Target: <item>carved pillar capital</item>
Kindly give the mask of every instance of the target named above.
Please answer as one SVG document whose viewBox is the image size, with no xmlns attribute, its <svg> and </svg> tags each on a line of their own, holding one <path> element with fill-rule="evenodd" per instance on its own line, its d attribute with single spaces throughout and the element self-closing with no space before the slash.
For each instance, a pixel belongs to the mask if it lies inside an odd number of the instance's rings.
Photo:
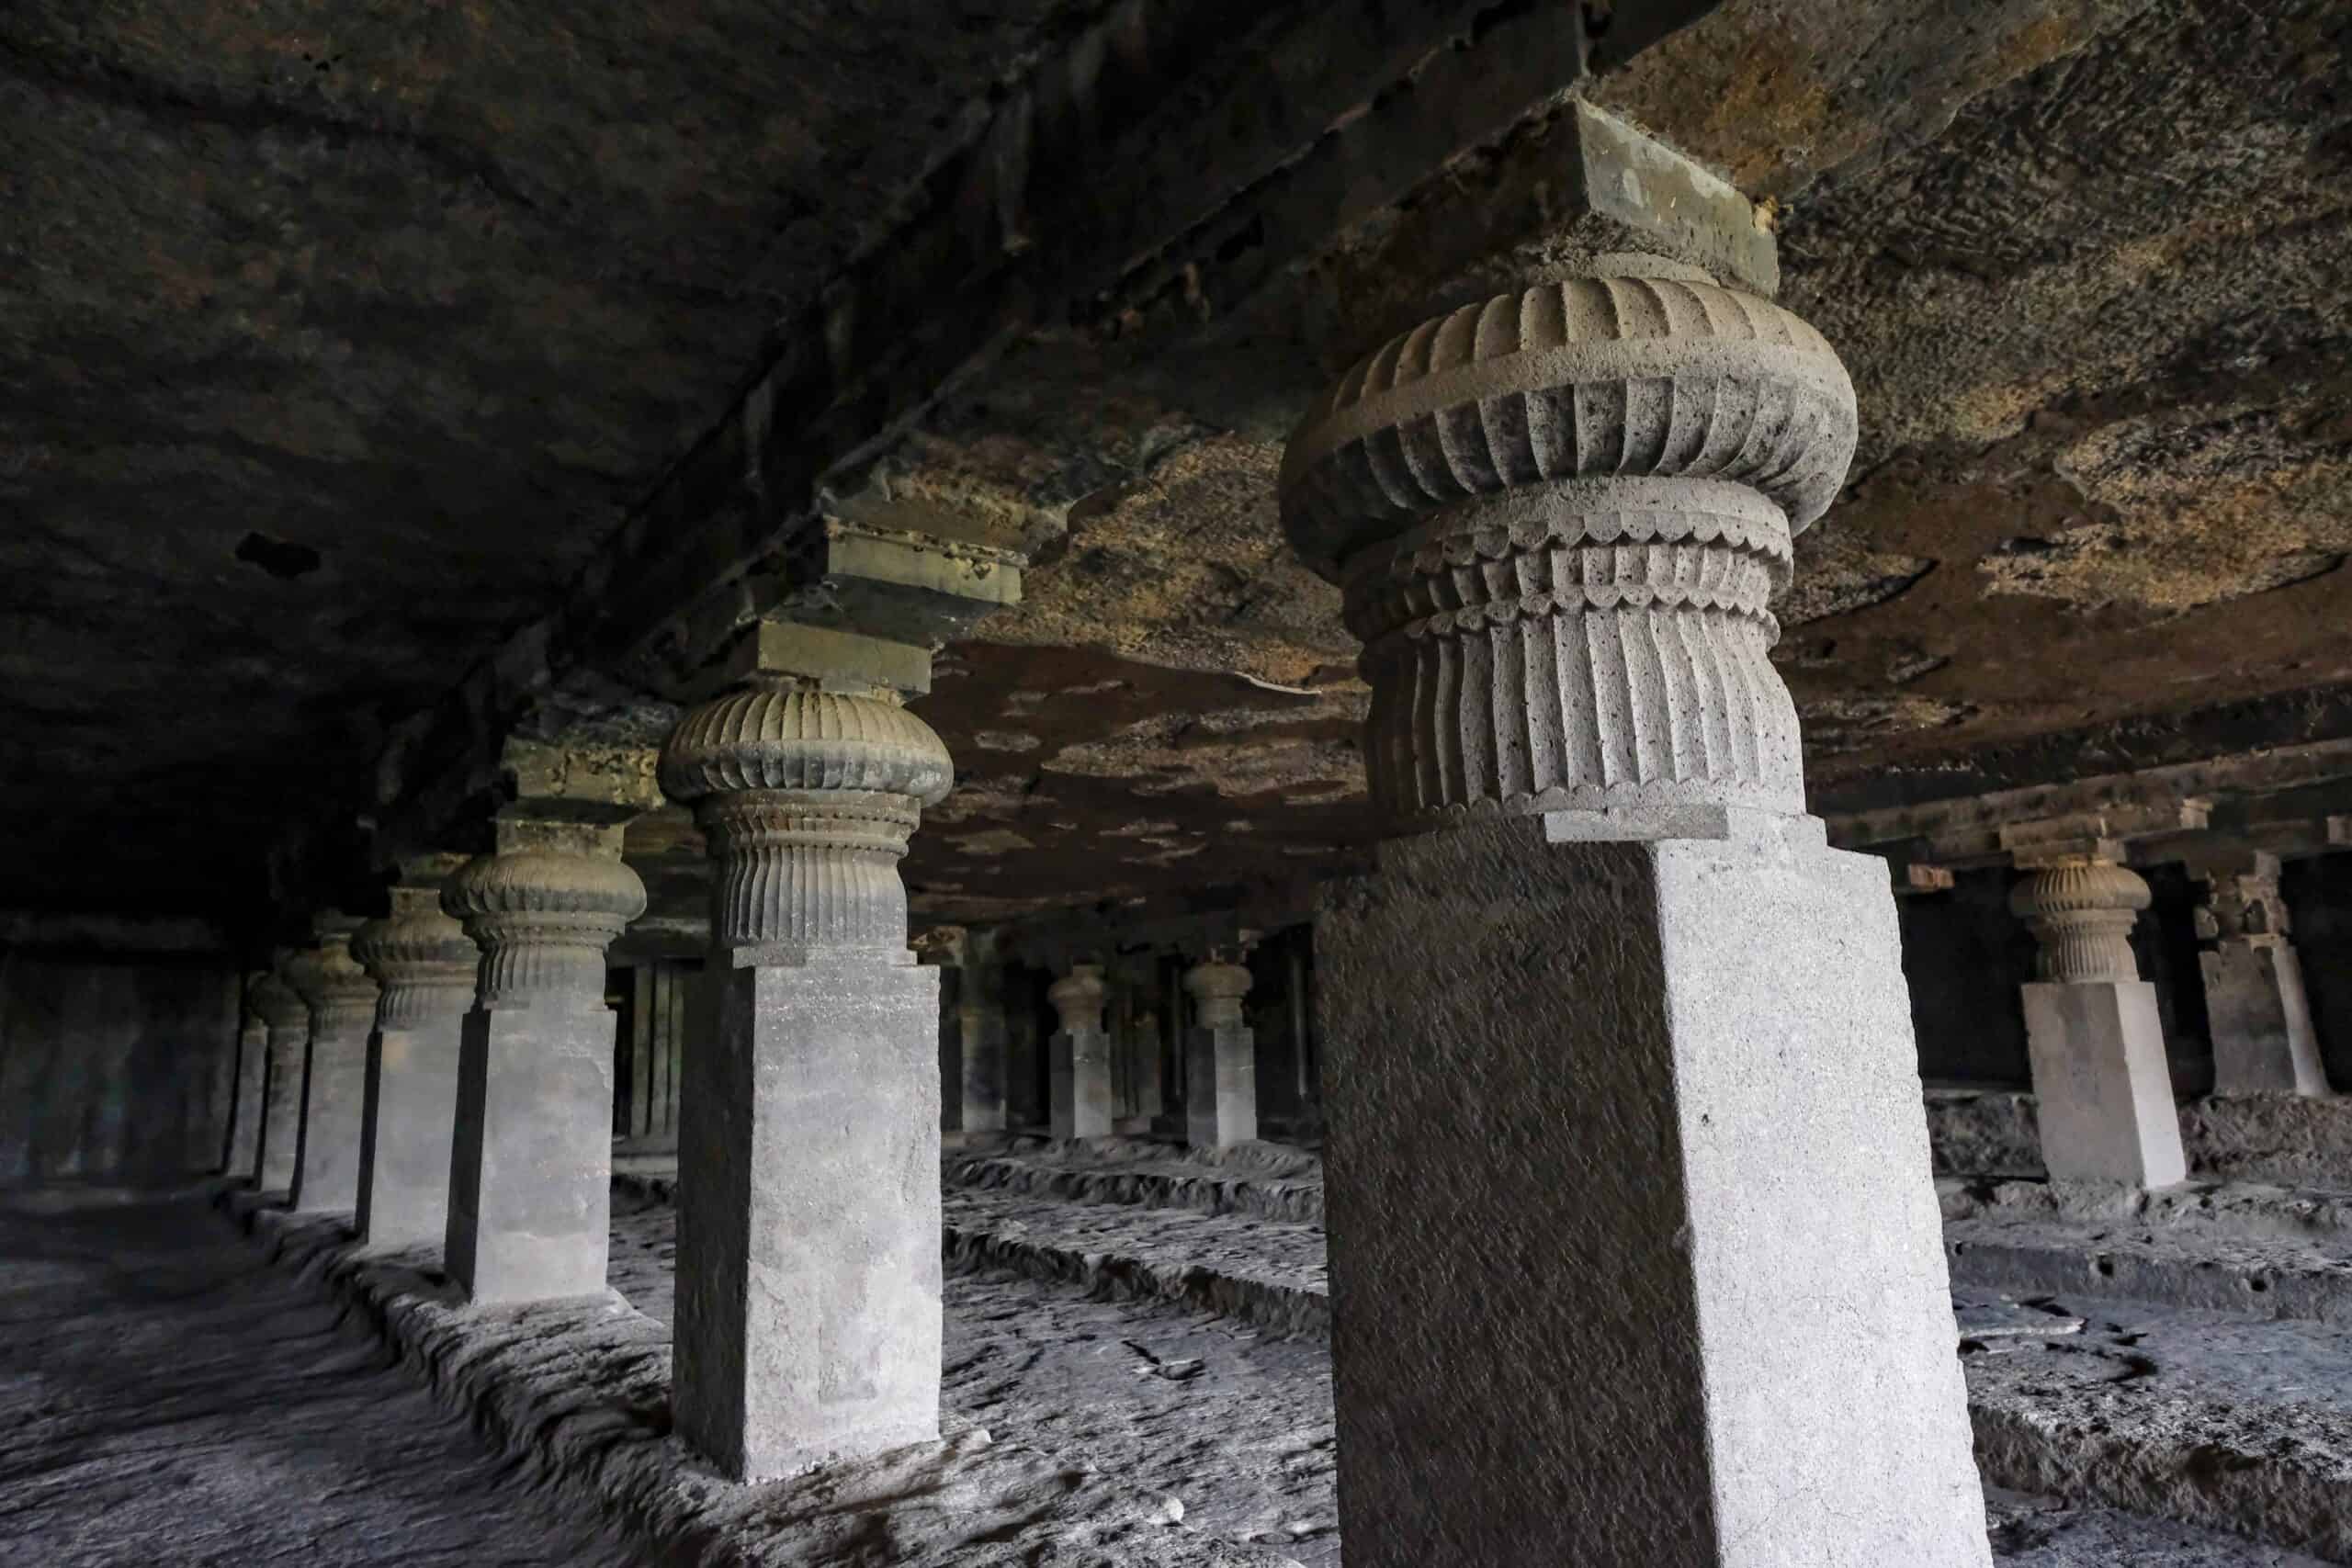
<svg viewBox="0 0 2352 1568">
<path fill-rule="evenodd" d="M 445 912 L 440 900 L 446 882 L 466 863 L 462 856 L 433 856 L 402 863 L 401 882 L 390 890 L 390 915 L 364 924 L 353 939 L 352 953 L 383 987 L 376 1019 L 379 1029 L 398 1029 L 463 1013 L 473 1000 L 481 953 L 460 921 Z"/>
<path fill-rule="evenodd" d="M 713 937 L 720 948 L 775 945 L 804 950 L 851 949 L 902 953 L 907 947 L 907 900 L 897 869 L 923 807 L 944 799 L 953 783 L 952 761 L 940 739 L 883 686 L 851 692 L 826 690 L 809 677 L 761 673 L 687 715 L 662 750 L 660 776 L 669 798 L 694 804 L 718 870 L 713 891 Z"/>
<path fill-rule="evenodd" d="M 617 825 L 518 818 L 499 820 L 496 852 L 471 860 L 449 880 L 439 896 L 443 912 L 458 921 L 481 953 L 476 1000 L 481 1008 L 547 1006 L 589 1009 L 602 1007 L 605 950 L 647 906 L 643 883 L 621 860 L 623 829 Z"/>
<path fill-rule="evenodd" d="M 2122 864 L 2086 856 L 2055 858 L 2039 864 L 2010 892 L 2010 909 L 2026 922 L 2040 944 L 2036 971 L 2041 979 L 2064 982 L 2137 980 L 2140 976 L 2129 939 L 2139 911 L 2150 906 L 2150 891 L 2143 879 Z"/>
<path fill-rule="evenodd" d="M 1313 566 L 1340 585 L 1374 695 L 1365 750 L 1375 811 L 1401 832 L 1484 813 L 1593 813 L 1668 822 L 1736 807 L 1801 814 L 1804 799 L 1796 713 L 1767 655 L 1779 632 L 1768 604 L 1790 578 L 1792 536 L 1823 514 L 1837 494 L 1856 445 L 1855 397 L 1842 365 L 1822 337 L 1792 313 L 1672 261 L 1603 257 L 1589 275 L 1504 295 L 1430 321 L 1374 352 L 1328 392 L 1290 439 L 1280 484 L 1285 531 Z"/>
<path fill-rule="evenodd" d="M 1069 1033 L 1101 1032 L 1104 1028 L 1103 1011 L 1109 991 L 1103 964 L 1080 962 L 1072 965 L 1069 973 L 1047 988 L 1047 998 L 1057 1010 L 1062 1031 Z"/>
<path fill-rule="evenodd" d="M 2240 855 L 2192 863 L 2191 870 L 2201 889 L 2195 919 L 2198 937 L 2210 943 L 2235 942 L 2249 946 L 2281 946 L 2290 934 L 2290 917 L 2280 890 L 2281 866 L 2276 855 L 2262 852 L 2248 852 Z"/>
<path fill-rule="evenodd" d="M 323 1036 L 366 1032 L 372 1023 L 380 988 L 352 953 L 352 939 L 363 922 L 352 917 L 333 913 L 319 917 L 316 926 L 320 937 L 315 947 L 305 952 L 288 969 L 288 978 L 308 1006 L 313 1035 Z"/>
<path fill-rule="evenodd" d="M 288 981 L 288 974 L 305 956 L 300 949 L 281 948 L 276 951 L 272 968 L 264 973 L 249 993 L 248 1005 L 267 1028 L 276 1031 L 290 1031 L 308 1028 L 310 1021 L 309 1004 Z"/>
<path fill-rule="evenodd" d="M 1243 1021 L 1243 1001 L 1251 987 L 1252 975 L 1241 959 L 1246 950 L 1219 948 L 1184 972 L 1182 984 L 1187 993 L 1195 1000 L 1198 1024 L 1210 1030 L 1239 1027 Z"/>
</svg>

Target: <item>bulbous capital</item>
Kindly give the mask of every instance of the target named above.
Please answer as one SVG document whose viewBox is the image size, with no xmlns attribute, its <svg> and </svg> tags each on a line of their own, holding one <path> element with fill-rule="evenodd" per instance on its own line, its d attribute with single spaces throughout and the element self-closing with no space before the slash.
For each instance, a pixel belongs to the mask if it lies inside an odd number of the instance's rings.
<svg viewBox="0 0 2352 1568">
<path fill-rule="evenodd" d="M 1101 1032 L 1103 1027 L 1103 1008 L 1109 993 L 1102 965 L 1093 964 L 1075 964 L 1069 974 L 1047 987 L 1047 998 L 1056 1010 L 1064 1032 Z"/>
<path fill-rule="evenodd" d="M 396 887 L 391 916 L 365 923 L 352 938 L 352 953 L 384 987 L 379 1006 L 379 1027 L 403 1027 L 425 1018 L 461 1013 L 473 998 L 480 952 L 458 920 L 440 909 L 437 890 Z"/>
<path fill-rule="evenodd" d="M 1792 536 L 1827 510 L 1841 486 L 1857 442 L 1856 401 L 1847 372 L 1821 336 L 1791 312 L 1679 264 L 1645 256 L 1601 257 L 1588 274 L 1499 296 L 1433 319 L 1380 348 L 1328 390 L 1290 438 L 1279 486 L 1284 531 L 1313 567 L 1340 584 L 1374 697 L 1364 749 L 1375 813 L 1400 831 L 1498 812 L 1600 814 L 1606 838 L 1640 812 L 1663 829 L 1734 807 L 1794 815 L 1804 808 L 1795 708 L 1768 654 L 1780 631 L 1769 607 L 1792 569 Z"/>
<path fill-rule="evenodd" d="M 297 960 L 298 955 L 289 953 L 282 955 L 277 969 L 265 974 L 250 994 L 249 1005 L 269 1029 L 281 1031 L 307 1028 L 310 1017 L 308 1002 L 285 979 L 283 970 Z"/>
<path fill-rule="evenodd" d="M 953 765 L 944 745 L 929 727 L 888 695 L 828 693 L 787 678 L 757 680 L 692 710 L 673 733 L 661 753 L 660 776 L 662 789 L 673 801 L 693 802 L 709 795 L 754 790 L 860 791 L 910 796 L 924 806 L 943 800 L 953 786 Z"/>
<path fill-rule="evenodd" d="M 321 1034 L 342 1033 L 371 1024 L 380 987 L 353 954 L 351 943 L 357 923 L 336 916 L 317 944 L 288 970 L 288 977 L 311 1009 L 313 1030 Z"/>
<path fill-rule="evenodd" d="M 451 878 L 441 893 L 442 912 L 458 920 L 482 953 L 477 998 L 481 1007 L 548 1005 L 582 1009 L 602 1006 L 605 950 L 646 907 L 646 892 L 638 874 L 615 855 L 571 852 L 560 847 L 535 844 L 474 859 Z"/>
<path fill-rule="evenodd" d="M 2037 869 L 2012 889 L 2009 901 L 2012 911 L 2023 919 L 2039 942 L 2038 975 L 2045 980 L 2066 982 L 2125 981 L 2140 977 L 2129 939 L 2139 911 L 2148 908 L 2152 898 L 2146 882 L 2129 868 L 2109 862 L 2083 858 Z"/>
<path fill-rule="evenodd" d="M 1186 991 L 1195 1001 L 1201 1024 L 1210 1028 L 1238 1025 L 1242 1020 L 1242 1003 L 1251 987 L 1252 976 L 1245 964 L 1215 956 L 1186 970 L 1182 983 Z"/>
</svg>

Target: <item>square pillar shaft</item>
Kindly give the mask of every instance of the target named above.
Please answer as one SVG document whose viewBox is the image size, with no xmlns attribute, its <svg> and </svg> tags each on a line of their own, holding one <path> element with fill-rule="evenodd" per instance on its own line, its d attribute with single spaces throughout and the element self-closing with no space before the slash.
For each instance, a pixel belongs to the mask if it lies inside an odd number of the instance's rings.
<svg viewBox="0 0 2352 1568">
<path fill-rule="evenodd" d="M 290 1191 L 295 1178 L 303 1100 L 303 1086 L 308 1043 L 308 1024 L 271 1024 L 266 1032 L 266 1064 L 262 1128 L 256 1160 L 256 1190 L 264 1191 Z"/>
<path fill-rule="evenodd" d="M 1377 875 L 1327 886 L 1316 936 L 1331 1118 L 1329 1191 L 1340 1474 L 1351 1568 L 1640 1563 L 1647 1568 L 1984 1568 L 1989 1556 L 1961 1382 L 1894 906 L 1881 862 L 1826 848 L 1817 820 L 1735 815 L 1730 839 L 1554 844 L 1541 817 L 1502 818 L 1383 845 Z M 1437 1169 L 1405 1154 L 1414 1146 L 1477 1148 L 1487 1156 Z"/>
<path fill-rule="evenodd" d="M 367 1102 L 357 1212 L 358 1233 L 372 1246 L 442 1245 L 447 1237 L 465 1016 L 462 1010 L 372 1032 L 368 1043 Z"/>
<path fill-rule="evenodd" d="M 715 973 L 715 1025 L 685 1057 L 680 1145 L 676 1412 L 681 1433 L 729 1475 L 746 1481 L 788 1475 L 831 1461 L 937 1438 L 942 1307 L 937 971 L 865 952 L 820 953 L 782 963 L 773 949 L 737 950 Z"/>
<path fill-rule="evenodd" d="M 1114 1119 L 1109 1036 L 1101 1027 L 1057 1030 L 1049 1042 L 1049 1066 L 1051 1133 L 1057 1140 L 1108 1136 L 1112 1132 Z"/>
<path fill-rule="evenodd" d="M 2164 1187 L 2185 1179 L 2187 1169 L 2154 986 L 2143 979 L 2095 981 L 2035 981 L 2022 989 L 2044 1163 L 2052 1179 Z"/>
<path fill-rule="evenodd" d="M 240 1032 L 231 1130 L 222 1173 L 232 1179 L 253 1179 L 257 1177 L 266 1079 L 267 1033 L 266 1025 L 256 1020 L 245 1022 Z"/>
<path fill-rule="evenodd" d="M 311 1212 L 351 1212 L 356 1205 L 368 1069 L 368 1042 L 365 1015 L 340 1019 L 314 1032 L 309 1044 L 297 1167 L 291 1190 L 291 1207 Z"/>
<path fill-rule="evenodd" d="M 2282 1093 L 2323 1096 L 2330 1090 L 2319 1053 L 2297 949 L 2284 941 L 2263 942 L 2224 940 L 2199 953 L 2215 1067 L 2215 1094 Z"/>
<path fill-rule="evenodd" d="M 1186 1122 L 1188 1144 L 1197 1147 L 1223 1147 L 1256 1140 L 1258 1132 L 1254 1033 L 1246 1027 L 1236 1025 L 1213 1029 L 1196 1026 L 1191 1030 L 1187 1057 Z"/>
<path fill-rule="evenodd" d="M 463 1018 L 445 1265 L 476 1303 L 499 1303 L 582 1296 L 605 1291 L 609 1255 L 610 1123 L 616 1020 L 600 1002 L 592 1008 L 528 1007 L 477 1009 Z"/>
</svg>

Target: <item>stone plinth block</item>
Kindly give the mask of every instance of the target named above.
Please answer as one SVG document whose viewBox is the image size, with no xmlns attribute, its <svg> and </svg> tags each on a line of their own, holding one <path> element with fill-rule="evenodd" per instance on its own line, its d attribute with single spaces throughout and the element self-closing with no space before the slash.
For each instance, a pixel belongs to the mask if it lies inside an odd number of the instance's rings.
<svg viewBox="0 0 2352 1568">
<path fill-rule="evenodd" d="M 1114 1130 L 1114 1098 L 1111 1072 L 1111 1042 L 1106 1032 L 1094 1029 L 1057 1031 L 1048 1046 L 1051 1133 L 1057 1140 L 1108 1136 Z"/>
<path fill-rule="evenodd" d="M 1818 820 L 1731 814 L 1729 840 L 1554 843 L 1542 817 L 1498 818 L 1383 846 L 1378 875 L 1327 886 L 1317 931 L 1319 1006 L 1329 1058 L 1329 1190 L 1340 1488 L 1351 1568 L 1638 1564 L 1650 1568 L 1986 1568 L 1989 1547 L 1964 1404 L 1893 900 L 1883 862 L 1826 848 Z"/>
<path fill-rule="evenodd" d="M 339 1021 L 341 1027 L 317 1032 L 310 1041 L 297 1163 L 290 1195 L 293 1209 L 315 1212 L 351 1212 L 356 1207 L 367 1085 L 368 1044 L 365 1015 Z"/>
<path fill-rule="evenodd" d="M 1189 1032 L 1186 1055 L 1187 1078 L 1185 1110 L 1188 1143 L 1194 1147 L 1221 1147 L 1256 1140 L 1258 1130 L 1254 1034 L 1249 1028 L 1234 1025 L 1216 1028 L 1193 1027 Z"/>
<path fill-rule="evenodd" d="M 2054 1180 L 2083 1180 L 2161 1188 L 2185 1179 L 2187 1169 L 2154 986 L 2143 980 L 2030 982 L 2022 987 L 2041 1145 L 2049 1175 Z"/>
<path fill-rule="evenodd" d="M 610 1163 L 616 1016 L 594 999 L 582 1008 L 549 1005 L 476 1009 L 464 1019 L 458 1081 L 454 1156 L 450 1177 L 444 1266 L 476 1303 L 497 1303 L 580 1296 L 605 1291 L 609 1247 Z"/>
<path fill-rule="evenodd" d="M 262 1132 L 257 1157 L 256 1189 L 265 1191 L 289 1191 L 295 1179 L 303 1098 L 303 1082 L 307 1047 L 307 1024 L 271 1024 L 267 1032 Z"/>
<path fill-rule="evenodd" d="M 367 1099 L 356 1218 L 360 1236 L 373 1246 L 442 1245 L 447 1235 L 464 1018 L 460 1013 L 423 1020 L 413 1026 L 375 1031 L 368 1044 Z"/>
<path fill-rule="evenodd" d="M 767 1479 L 938 1436 L 942 1294 L 937 971 L 869 953 L 816 954 L 798 964 L 755 964 L 750 948 L 713 976 L 714 1027 L 685 1056 L 681 1117 L 674 1405 L 680 1434 L 733 1478 Z"/>
<path fill-rule="evenodd" d="M 2329 1091 L 2319 1054 L 2298 953 L 2284 942 L 2262 943 L 2225 940 L 2200 954 L 2215 1069 L 2214 1093 L 2224 1095 L 2271 1092 L 2319 1095 Z"/>
</svg>

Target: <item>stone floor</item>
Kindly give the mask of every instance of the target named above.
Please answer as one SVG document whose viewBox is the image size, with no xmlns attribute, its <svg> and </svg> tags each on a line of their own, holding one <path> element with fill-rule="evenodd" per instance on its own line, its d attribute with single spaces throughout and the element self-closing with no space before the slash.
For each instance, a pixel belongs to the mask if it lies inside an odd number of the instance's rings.
<svg viewBox="0 0 2352 1568">
<path fill-rule="evenodd" d="M 361 1326 L 343 1319 L 316 1284 L 271 1269 L 198 1197 L 173 1201 L 0 1209 L 0 1562 L 29 1568 L 200 1567 L 281 1563 L 309 1568 L 616 1567 L 642 1561 L 594 1531 L 537 1508 L 497 1460 Z"/>
</svg>

